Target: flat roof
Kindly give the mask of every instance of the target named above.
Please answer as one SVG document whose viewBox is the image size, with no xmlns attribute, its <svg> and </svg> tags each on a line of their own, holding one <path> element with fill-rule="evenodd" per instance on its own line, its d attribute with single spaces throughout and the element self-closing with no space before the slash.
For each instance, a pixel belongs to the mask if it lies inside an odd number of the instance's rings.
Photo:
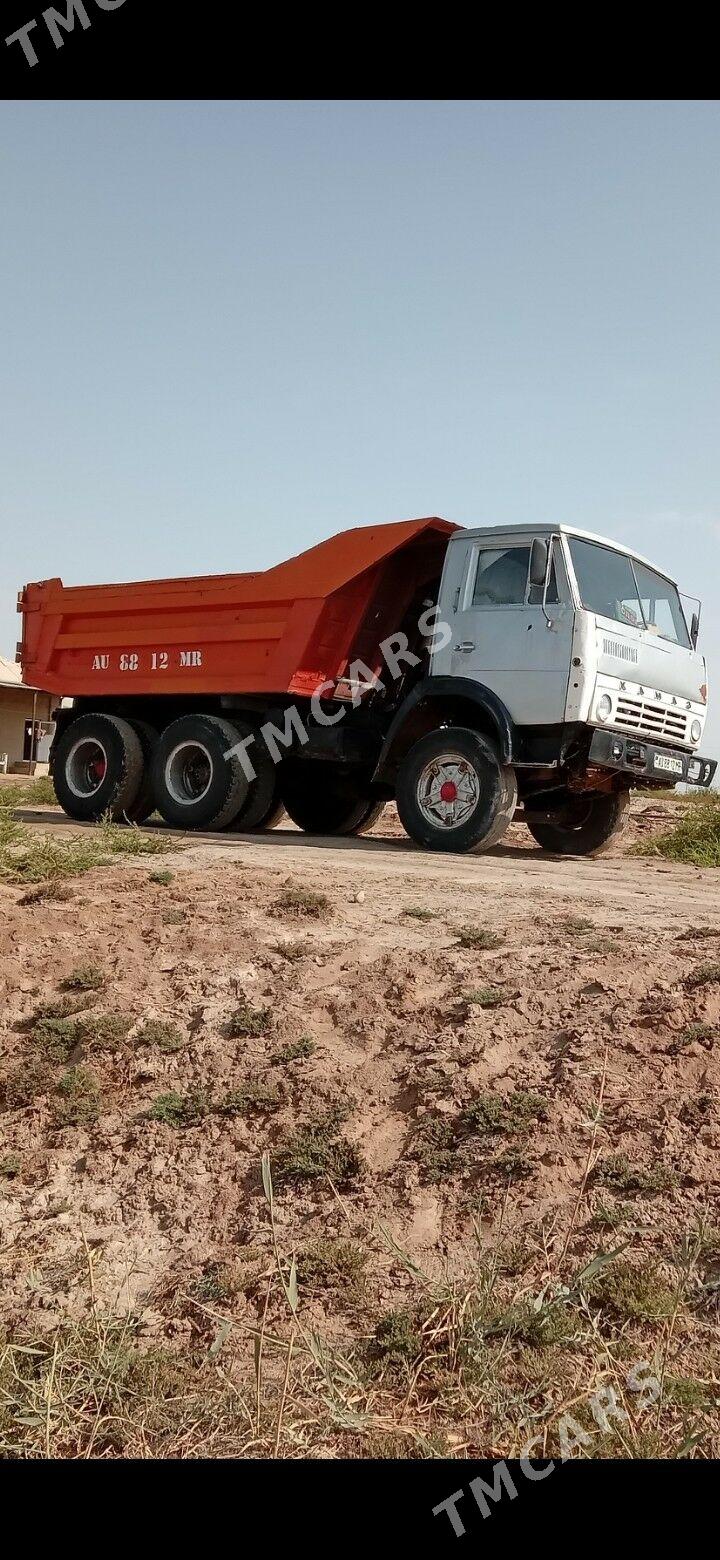
<svg viewBox="0 0 720 1560">
<path fill-rule="evenodd" d="M 16 662 L 0 656 L 0 688 L 7 688 L 22 691 L 34 692 L 38 690 L 23 682 L 21 666 Z"/>
</svg>

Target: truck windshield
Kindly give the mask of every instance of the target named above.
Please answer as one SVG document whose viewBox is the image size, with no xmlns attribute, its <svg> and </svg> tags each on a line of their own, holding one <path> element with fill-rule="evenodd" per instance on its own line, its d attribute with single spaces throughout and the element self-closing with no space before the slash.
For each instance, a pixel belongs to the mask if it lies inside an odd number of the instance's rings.
<svg viewBox="0 0 720 1560">
<path fill-rule="evenodd" d="M 689 648 L 690 639 L 678 592 L 674 584 L 644 564 L 603 545 L 570 536 L 569 546 L 581 599 L 584 607 L 600 615 L 655 633 L 660 637 Z"/>
</svg>

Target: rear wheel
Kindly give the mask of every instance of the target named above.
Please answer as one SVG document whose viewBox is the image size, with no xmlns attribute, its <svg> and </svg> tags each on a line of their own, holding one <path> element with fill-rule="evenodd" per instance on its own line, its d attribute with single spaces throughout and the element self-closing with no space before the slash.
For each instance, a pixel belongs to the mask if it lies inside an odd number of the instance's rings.
<svg viewBox="0 0 720 1560">
<path fill-rule="evenodd" d="M 280 790 L 283 804 L 292 821 L 305 832 L 314 834 L 357 835 L 369 829 L 382 812 L 385 802 L 367 796 L 351 779 L 337 776 L 329 765 L 307 761 L 281 775 Z"/>
<path fill-rule="evenodd" d="M 171 723 L 160 736 L 153 764 L 153 784 L 155 804 L 166 822 L 176 827 L 220 830 L 237 814 L 248 792 L 248 781 L 238 757 L 230 751 L 239 743 L 238 731 L 230 722 L 212 715 L 199 714 L 184 716 Z"/>
<path fill-rule="evenodd" d="M 369 832 L 382 814 L 386 805 L 386 800 L 379 800 L 369 801 L 359 823 L 353 828 L 352 833 L 359 835 Z"/>
<path fill-rule="evenodd" d="M 517 782 L 512 768 L 502 765 L 495 748 L 488 738 L 468 728 L 442 728 L 426 735 L 415 744 L 402 763 L 398 777 L 396 795 L 399 816 L 406 831 L 418 844 L 430 849 L 457 852 L 488 850 L 501 839 L 512 818 L 517 800 Z"/>
<path fill-rule="evenodd" d="M 628 817 L 629 791 L 605 794 L 585 793 L 570 797 L 562 809 L 552 814 L 526 814 L 525 821 L 532 836 L 544 850 L 559 854 L 600 854 L 624 828 Z"/>
<path fill-rule="evenodd" d="M 141 790 L 144 770 L 143 749 L 137 732 L 128 721 L 108 714 L 88 713 L 72 721 L 62 734 L 53 757 L 53 776 L 57 798 L 69 817 L 84 821 L 96 821 L 107 813 L 115 820 L 131 816 Z"/>
<path fill-rule="evenodd" d="M 255 826 L 255 832 L 267 832 L 275 828 L 282 820 L 286 815 L 286 810 L 282 801 L 275 801 L 269 809 L 267 813 L 261 818 Z"/>
<path fill-rule="evenodd" d="M 146 722 L 134 718 L 130 722 L 140 741 L 143 757 L 143 774 L 137 798 L 131 807 L 125 809 L 125 814 L 130 822 L 137 824 L 145 822 L 155 809 L 155 800 L 153 786 L 153 763 L 159 739 L 158 731 Z"/>
<path fill-rule="evenodd" d="M 255 778 L 249 781 L 247 794 L 236 815 L 226 827 L 230 830 L 240 832 L 251 832 L 273 827 L 273 822 L 268 822 L 277 814 L 277 822 L 285 811 L 279 799 L 277 768 L 270 756 L 263 738 L 249 725 L 239 721 L 233 721 L 239 740 L 244 741 L 251 737 L 255 739 L 246 749 L 248 759 L 255 772 Z"/>
</svg>

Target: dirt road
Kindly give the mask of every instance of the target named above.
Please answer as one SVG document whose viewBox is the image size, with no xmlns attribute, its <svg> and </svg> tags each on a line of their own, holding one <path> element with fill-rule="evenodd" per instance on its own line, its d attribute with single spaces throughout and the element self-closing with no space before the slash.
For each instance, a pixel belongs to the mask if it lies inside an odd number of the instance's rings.
<svg viewBox="0 0 720 1560">
<path fill-rule="evenodd" d="M 279 872 L 320 882 L 327 880 L 349 893 L 365 892 L 377 908 L 399 910 L 399 900 L 409 893 L 430 896 L 434 907 L 477 909 L 478 896 L 491 896 L 506 917 L 508 904 L 533 902 L 566 913 L 575 906 L 594 911 L 598 923 L 622 927 L 670 928 L 680 923 L 720 915 L 720 882 L 718 872 L 627 855 L 629 846 L 657 819 L 670 819 L 673 804 L 650 807 L 636 803 L 629 830 L 609 854 L 596 858 L 549 856 L 535 846 L 522 824 L 513 825 L 502 844 L 486 854 L 457 856 L 421 851 L 405 836 L 391 807 L 371 836 L 345 839 L 303 835 L 289 821 L 266 835 L 183 833 L 163 828 L 163 836 L 177 839 L 183 850 L 169 863 L 190 871 L 241 863 L 260 872 Z M 44 832 L 77 832 L 79 827 L 57 811 L 24 809 L 17 817 Z"/>
</svg>

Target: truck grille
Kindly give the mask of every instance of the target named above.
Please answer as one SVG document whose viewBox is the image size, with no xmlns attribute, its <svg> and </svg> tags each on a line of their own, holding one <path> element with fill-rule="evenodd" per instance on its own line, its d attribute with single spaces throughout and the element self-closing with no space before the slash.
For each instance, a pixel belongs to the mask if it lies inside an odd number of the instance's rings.
<svg viewBox="0 0 720 1560">
<path fill-rule="evenodd" d="M 663 739 L 669 742 L 688 743 L 688 714 L 675 706 L 668 708 L 655 701 L 650 701 L 637 698 L 619 697 L 614 724 L 628 731 L 638 732 L 651 738 Z"/>
</svg>

